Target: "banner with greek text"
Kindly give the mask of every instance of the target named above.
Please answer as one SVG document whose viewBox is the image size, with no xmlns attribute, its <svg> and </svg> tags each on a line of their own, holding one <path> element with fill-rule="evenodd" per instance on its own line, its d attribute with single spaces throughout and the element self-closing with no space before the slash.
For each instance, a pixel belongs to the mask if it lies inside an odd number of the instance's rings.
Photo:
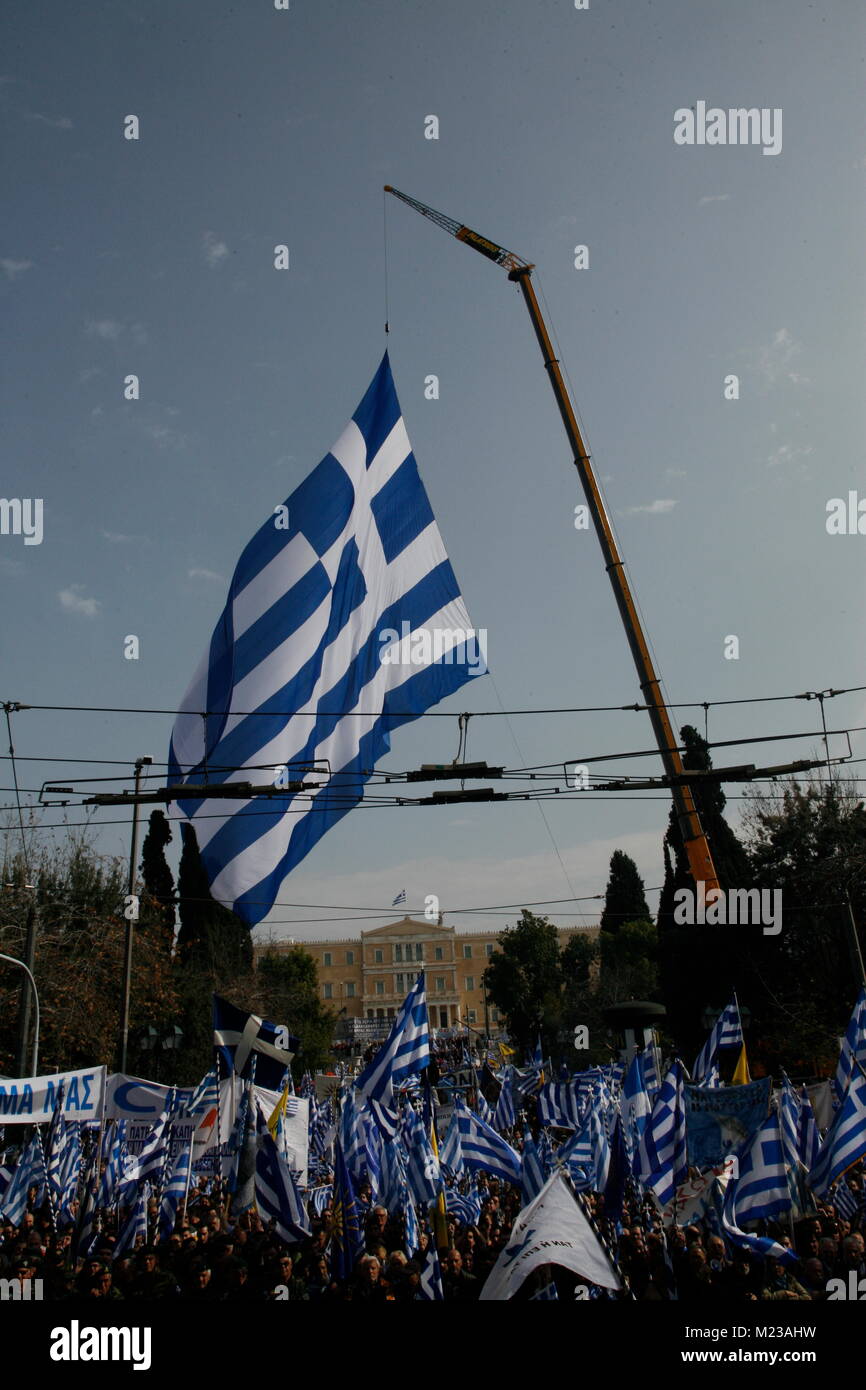
<svg viewBox="0 0 866 1390">
<path fill-rule="evenodd" d="M 0 1078 L 0 1125 L 46 1123 L 51 1120 L 58 1102 L 58 1097 L 62 1095 L 62 1113 L 68 1121 L 97 1121 L 101 1119 L 107 1069 L 103 1066 L 31 1078 Z"/>
</svg>

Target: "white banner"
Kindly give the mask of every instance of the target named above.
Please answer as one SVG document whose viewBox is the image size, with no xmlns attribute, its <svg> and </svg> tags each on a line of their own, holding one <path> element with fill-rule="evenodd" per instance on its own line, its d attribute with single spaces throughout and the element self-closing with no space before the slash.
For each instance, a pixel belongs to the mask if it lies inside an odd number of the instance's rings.
<svg viewBox="0 0 866 1390">
<path fill-rule="evenodd" d="M 619 1289 L 620 1281 L 599 1241 L 558 1169 L 532 1202 L 521 1211 L 514 1223 L 508 1244 L 501 1252 L 480 1294 L 482 1301 L 501 1301 L 509 1299 L 532 1271 L 544 1264 L 557 1264 L 604 1288 Z"/>
<path fill-rule="evenodd" d="M 44 1123 L 51 1121 L 62 1087 L 62 1112 L 65 1119 L 72 1121 L 97 1121 L 101 1119 L 106 1077 L 105 1065 L 45 1076 L 15 1079 L 0 1078 L 0 1125 Z"/>
<path fill-rule="evenodd" d="M 180 1111 L 192 1095 L 192 1088 L 175 1088 L 121 1073 L 114 1073 L 107 1077 L 106 1094 L 106 1118 L 127 1120 L 139 1125 L 155 1126 L 172 1092 L 176 1092 L 172 1107 Z"/>
</svg>

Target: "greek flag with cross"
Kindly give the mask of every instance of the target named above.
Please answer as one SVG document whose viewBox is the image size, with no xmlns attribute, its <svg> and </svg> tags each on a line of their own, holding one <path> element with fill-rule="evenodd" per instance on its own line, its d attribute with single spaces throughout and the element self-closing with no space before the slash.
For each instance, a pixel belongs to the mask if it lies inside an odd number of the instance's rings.
<svg viewBox="0 0 866 1390">
<path fill-rule="evenodd" d="M 487 669 L 483 641 L 472 628 L 408 440 L 386 353 L 366 394 L 332 450 L 262 525 L 237 562 L 225 607 L 175 720 L 169 755 L 169 783 L 271 783 L 278 789 L 303 780 L 305 790 L 230 802 L 210 797 L 178 801 L 179 808 L 193 825 L 212 894 L 253 927 L 269 913 L 283 880 L 335 824 L 362 799 L 364 783 L 389 747 L 391 730 L 413 719 Z"/>
</svg>

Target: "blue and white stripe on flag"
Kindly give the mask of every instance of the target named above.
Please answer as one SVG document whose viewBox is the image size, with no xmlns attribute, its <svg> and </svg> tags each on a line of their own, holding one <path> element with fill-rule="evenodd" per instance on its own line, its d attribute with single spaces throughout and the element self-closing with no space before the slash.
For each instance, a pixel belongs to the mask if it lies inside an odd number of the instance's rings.
<svg viewBox="0 0 866 1390">
<path fill-rule="evenodd" d="M 5 1219 L 16 1226 L 20 1225 L 27 1208 L 27 1198 L 30 1187 L 36 1185 L 42 1191 L 48 1183 L 41 1140 L 38 1129 L 33 1134 L 26 1148 L 21 1154 L 13 1172 L 12 1177 L 0 1201 L 0 1211 Z"/>
<path fill-rule="evenodd" d="M 442 1187 L 439 1161 L 434 1152 L 421 1117 L 412 1107 L 405 1107 L 401 1127 L 406 1153 L 406 1173 L 410 1196 L 422 1209 L 437 1200 Z"/>
<path fill-rule="evenodd" d="M 837 1181 L 832 1191 L 832 1204 L 842 1218 L 849 1221 L 853 1221 L 859 1209 L 858 1199 L 847 1183 L 843 1174 Z"/>
<path fill-rule="evenodd" d="M 173 1231 L 180 1202 L 185 1200 L 189 1185 L 192 1159 L 191 1142 L 183 1145 L 175 1156 L 168 1179 L 164 1185 L 161 1198 L 159 1214 L 159 1228 L 161 1237 L 167 1239 Z"/>
<path fill-rule="evenodd" d="M 183 701 L 173 731 L 169 755 L 169 782 L 272 782 L 279 787 L 308 778 L 309 790 L 228 805 L 225 800 L 204 798 L 177 803 L 193 825 L 212 894 L 252 926 L 263 920 L 275 900 L 282 880 L 363 796 L 363 784 L 390 746 L 391 730 L 414 719 L 487 668 L 449 561 L 407 437 L 386 353 L 366 394 L 334 447 L 286 500 L 267 517 L 237 563 L 224 610 Z"/>
<path fill-rule="evenodd" d="M 477 1090 L 475 1094 L 475 1103 L 474 1107 L 475 1111 L 487 1125 L 492 1125 L 493 1121 L 493 1113 L 488 1102 L 481 1091 Z"/>
<path fill-rule="evenodd" d="M 439 1156 L 440 1167 L 451 1177 L 455 1178 L 463 1175 L 464 1169 L 456 1112 L 452 1116 L 444 1141 L 440 1147 Z"/>
<path fill-rule="evenodd" d="M 464 1165 L 472 1171 L 482 1170 L 507 1182 L 519 1183 L 521 1175 L 521 1159 L 516 1152 L 491 1126 L 487 1125 L 458 1098 L 455 1103 Z"/>
<path fill-rule="evenodd" d="M 394 1112 L 394 1086 L 411 1073 L 425 1069 L 429 1064 L 429 1030 L 423 971 L 399 1010 L 386 1042 L 355 1082 L 356 1093 L 388 1112 Z M 396 1117 L 386 1116 L 386 1130 L 392 1138 L 396 1130 Z M 381 1110 L 376 1110 L 377 1120 L 382 1118 Z"/>
<path fill-rule="evenodd" d="M 623 1138 L 633 1172 L 636 1172 L 637 1157 L 642 1139 L 652 1111 L 652 1105 L 646 1087 L 645 1073 L 641 1054 L 635 1053 L 625 1077 L 621 1109 Z"/>
<path fill-rule="evenodd" d="M 686 1128 L 682 1063 L 675 1058 L 658 1093 L 638 1150 L 637 1175 L 643 1183 L 654 1191 L 662 1206 L 673 1197 L 677 1187 L 686 1179 L 688 1173 L 686 1139 Z"/>
<path fill-rule="evenodd" d="M 853 1009 L 842 1043 L 834 1081 L 837 1097 L 840 1102 L 844 1099 L 848 1083 L 855 1066 L 855 1060 L 866 1068 L 866 984 L 861 989 Z"/>
<path fill-rule="evenodd" d="M 743 1045 L 743 1036 L 738 1004 L 736 997 L 723 1010 L 716 1021 L 705 1044 L 692 1069 L 692 1079 L 695 1084 L 701 1084 L 709 1074 L 717 1059 L 717 1054 L 720 1048 L 727 1048 Z"/>
<path fill-rule="evenodd" d="M 464 1193 L 455 1188 L 448 1188 L 445 1193 L 446 1211 L 466 1226 L 473 1226 L 477 1224 L 480 1218 L 482 1205 L 477 1189 L 473 1187 L 469 1192 Z"/>
<path fill-rule="evenodd" d="M 807 1173 L 811 1171 L 817 1161 L 821 1142 L 817 1124 L 806 1086 L 802 1085 L 799 1097 L 799 1111 L 797 1149 L 800 1162 Z"/>
<path fill-rule="evenodd" d="M 140 1192 L 126 1223 L 119 1234 L 111 1255 L 112 1262 L 127 1252 L 133 1252 L 136 1246 L 136 1241 L 140 1237 L 143 1243 L 147 1244 L 147 1212 L 150 1190 L 150 1185 L 146 1182 L 141 1185 Z"/>
<path fill-rule="evenodd" d="M 725 1206 L 728 1217 L 732 1224 L 739 1227 L 744 1223 L 773 1217 L 789 1209 L 792 1204 L 788 1184 L 784 1150 L 778 1114 L 773 1110 L 739 1153 L 738 1175 L 728 1182 Z"/>
<path fill-rule="evenodd" d="M 311 1228 L 289 1167 L 270 1134 L 265 1116 L 260 1106 L 257 1106 L 257 1123 L 255 1175 L 255 1202 L 259 1215 L 265 1223 L 273 1222 L 276 1233 L 286 1242 L 297 1242 L 311 1235 Z"/>
<path fill-rule="evenodd" d="M 808 1184 L 818 1196 L 826 1196 L 832 1183 L 845 1171 L 866 1153 L 866 1074 L 859 1065 L 855 1064 L 843 1102 L 826 1134 L 817 1159 L 808 1176 Z"/>
<path fill-rule="evenodd" d="M 513 1073 L 512 1069 L 509 1065 L 503 1069 L 500 1091 L 497 1101 L 492 1122 L 494 1128 L 500 1132 L 515 1125 L 515 1108 L 511 1081 Z"/>
<path fill-rule="evenodd" d="M 440 1301 L 444 1300 L 444 1295 L 440 1263 L 436 1249 L 432 1244 L 428 1250 L 426 1261 L 421 1273 L 419 1284 L 419 1297 L 427 1300 Z"/>
<path fill-rule="evenodd" d="M 521 1181 L 522 1203 L 525 1207 L 540 1193 L 546 1181 L 537 1147 L 528 1128 L 524 1127 L 523 1149 L 521 1159 Z"/>
</svg>

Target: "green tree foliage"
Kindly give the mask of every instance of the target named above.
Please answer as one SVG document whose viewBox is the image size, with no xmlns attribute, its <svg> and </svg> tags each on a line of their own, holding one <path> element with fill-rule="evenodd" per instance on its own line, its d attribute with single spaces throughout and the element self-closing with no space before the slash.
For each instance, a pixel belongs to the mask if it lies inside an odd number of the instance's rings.
<svg viewBox="0 0 866 1390">
<path fill-rule="evenodd" d="M 658 940 L 656 927 L 651 921 L 637 920 L 623 923 L 616 933 L 601 934 L 601 966 L 599 982 L 599 998 L 604 1007 L 631 999 L 652 999 L 658 986 L 657 952 Z"/>
<path fill-rule="evenodd" d="M 0 952 L 22 959 L 28 912 L 35 907 L 37 925 L 34 970 L 40 1002 L 40 1069 L 48 1072 L 101 1063 L 115 1064 L 119 1029 L 120 991 L 126 927 L 121 913 L 127 886 L 124 860 L 97 855 L 85 830 L 74 830 L 58 845 L 46 845 L 32 853 L 27 868 L 20 853 L 7 852 L 3 868 L 3 905 L 0 932 Z M 130 1021 L 132 1031 L 174 1016 L 177 1005 L 171 955 L 171 933 L 157 922 L 136 931 Z M 12 1072 L 15 1062 L 19 1016 L 20 972 L 4 966 L 0 975 L 0 1072 Z"/>
<path fill-rule="evenodd" d="M 782 892 L 783 926 L 778 937 L 753 936 L 751 956 L 757 970 L 749 1003 L 753 1011 L 754 1050 L 761 1049 L 770 1065 L 780 1059 L 789 1068 L 807 1072 L 832 1069 L 838 1052 L 837 1036 L 845 1029 L 861 981 L 860 963 L 851 923 L 852 912 L 861 951 L 866 956 L 866 811 L 854 783 L 791 783 L 775 794 L 752 793 L 744 819 L 756 885 Z"/>
<path fill-rule="evenodd" d="M 611 858 L 609 877 L 600 925 L 603 932 L 616 932 L 623 923 L 639 920 L 652 920 L 646 900 L 643 880 L 633 859 L 623 851 L 615 850 Z"/>
<path fill-rule="evenodd" d="M 532 1051 L 540 1031 L 545 1053 L 552 1051 L 557 1055 L 560 1049 L 562 979 L 558 933 L 550 922 L 523 909 L 520 921 L 499 937 L 499 950 L 494 950 L 484 974 L 484 983 L 490 997 L 503 1016 L 509 1035 L 519 1052 Z"/>
<path fill-rule="evenodd" d="M 336 1015 L 325 1007 L 320 1000 L 317 970 L 314 958 L 299 945 L 286 952 L 266 950 L 258 959 L 254 988 L 255 1012 L 274 1021 L 287 1023 L 292 1033 L 300 1038 L 301 1046 L 291 1067 L 297 1080 L 306 1070 L 322 1069 L 330 1055 Z"/>
</svg>

